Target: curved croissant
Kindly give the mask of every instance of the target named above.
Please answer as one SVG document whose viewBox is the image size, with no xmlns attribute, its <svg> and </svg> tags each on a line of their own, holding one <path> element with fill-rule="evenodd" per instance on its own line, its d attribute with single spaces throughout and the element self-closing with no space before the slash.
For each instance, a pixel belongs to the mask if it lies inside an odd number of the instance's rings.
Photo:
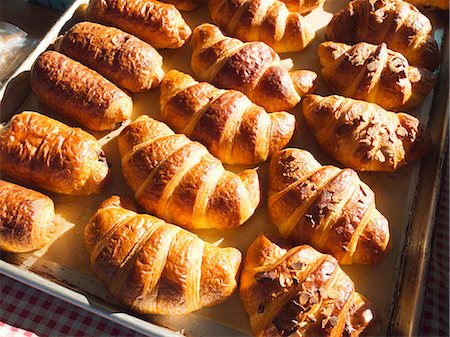
<svg viewBox="0 0 450 337">
<path fill-rule="evenodd" d="M 11 120 L 10 124 L 0 131 L 0 171 L 28 184 L 37 186 L 52 192 L 77 195 L 87 195 L 99 192 L 105 182 L 110 171 L 100 144 L 93 136 L 78 128 L 72 128 L 60 122 L 35 112 L 26 111 L 14 116 Z"/>
<path fill-rule="evenodd" d="M 436 83 L 436 76 L 428 69 L 411 66 L 403 55 L 388 49 L 385 43 L 374 45 L 362 42 L 352 46 L 335 42 L 325 42 L 320 44 L 317 51 L 323 68 L 322 73 L 329 88 L 342 95 L 375 103 L 388 110 L 397 110 L 418 105 L 431 91 Z"/>
<path fill-rule="evenodd" d="M 40 248 L 49 242 L 56 229 L 56 225 L 53 201 L 47 196 L 41 193 L 0 179 L 0 250 L 16 253 L 27 252 Z"/>
<path fill-rule="evenodd" d="M 428 140 L 423 131 L 423 126 L 417 118 L 405 113 L 394 113 L 386 110 L 375 104 L 334 95 L 334 96 L 323 97 L 316 95 L 309 95 L 303 99 L 302 110 L 306 123 L 313 132 L 322 149 L 336 160 L 358 171 L 393 171 L 411 161 L 420 159 L 426 152 L 428 148 Z"/>
<path fill-rule="evenodd" d="M 206 82 L 197 82 L 191 76 L 172 69 L 165 77 L 161 85 L 161 94 L 160 99 L 162 116 L 175 131 L 183 133 L 192 139 L 197 140 L 207 146 L 211 153 L 225 163 L 230 164 L 256 164 L 264 161 L 272 154 L 284 147 L 292 137 L 295 127 L 295 117 L 287 112 L 276 112 L 268 114 L 263 108 L 252 103 L 243 93 L 233 90 L 220 90 Z"/>
<path fill-rule="evenodd" d="M 205 306 L 210 306 L 223 301 L 235 290 L 237 274 L 241 260 L 241 254 L 236 248 L 219 248 L 205 242 L 194 234 L 149 215 L 136 213 L 122 207 L 119 197 L 113 196 L 105 201 L 85 226 L 84 235 L 86 245 L 90 254 L 91 266 L 95 274 L 108 288 L 115 298 L 134 311 L 146 314 L 185 314 Z"/>
<path fill-rule="evenodd" d="M 435 70 L 440 63 L 440 52 L 432 33 L 432 26 L 429 19 L 412 5 L 402 0 L 354 0 L 349 3 L 346 8 L 337 13 L 332 19 L 327 27 L 325 34 L 325 39 L 352 44 L 362 41 L 374 44 L 385 42 L 390 49 L 402 53 L 408 60 L 410 65 Z"/>
<path fill-rule="evenodd" d="M 302 245 L 288 249 L 261 234 L 251 245 L 247 252 L 240 280 L 240 295 L 245 309 L 248 313 L 252 330 L 256 337 L 307 336 L 339 337 L 344 336 L 357 337 L 370 326 L 374 319 L 374 314 L 366 299 L 355 291 L 354 283 L 339 266 L 335 258 L 319 252 L 307 245 Z"/>
<path fill-rule="evenodd" d="M 262 41 L 266 43 L 279 53 L 299 51 L 303 49 L 312 42 L 315 36 L 315 32 L 310 24 L 298 13 L 294 12 L 290 12 L 283 1 L 277 0 L 208 0 L 208 5 L 212 18 L 216 24 L 228 34 L 235 36 L 244 41 Z"/>
<path fill-rule="evenodd" d="M 262 42 L 250 42 L 244 43 L 237 39 L 225 37 L 216 26 L 209 24 L 203 24 L 195 28 L 192 36 L 193 52 L 191 66 L 196 76 L 201 80 L 209 82 L 221 88 L 239 90 L 255 103 L 263 107 L 269 112 L 288 110 L 294 107 L 299 102 L 301 97 L 315 89 L 317 76 L 313 71 L 302 70 L 289 72 L 284 67 L 290 61 L 286 60 L 281 61 L 279 56 L 269 46 Z"/>
<path fill-rule="evenodd" d="M 178 48 L 182 46 L 191 35 L 191 30 L 183 18 L 180 12 L 176 9 L 174 5 L 161 2 L 154 0 L 90 0 L 87 10 L 87 17 L 91 20 L 108 25 L 112 25 L 140 38 L 151 45 L 155 48 Z"/>
<path fill-rule="evenodd" d="M 246 170 L 237 175 L 225 170 L 221 162 L 210 154 L 202 144 L 189 140 L 184 134 L 176 134 L 163 123 L 143 115 L 124 129 L 119 136 L 119 148 L 122 158 L 122 167 L 124 176 L 128 184 L 135 193 L 135 197 L 145 210 L 161 218 L 187 228 L 227 228 L 239 226 L 247 220 L 254 212 L 260 200 L 259 180 L 256 170 Z"/>
<path fill-rule="evenodd" d="M 286 149 L 279 152 L 272 157 L 269 170 L 269 188 L 268 211 L 272 220 L 277 226 L 282 235 L 295 243 L 307 243 L 319 250 L 334 256 L 343 264 L 358 263 L 373 263 L 379 260 L 385 253 L 389 239 L 389 225 L 385 217 L 376 209 L 374 192 L 360 180 L 356 172 L 351 169 L 342 169 L 332 166 L 321 166 L 308 151 L 297 149 Z"/>
</svg>

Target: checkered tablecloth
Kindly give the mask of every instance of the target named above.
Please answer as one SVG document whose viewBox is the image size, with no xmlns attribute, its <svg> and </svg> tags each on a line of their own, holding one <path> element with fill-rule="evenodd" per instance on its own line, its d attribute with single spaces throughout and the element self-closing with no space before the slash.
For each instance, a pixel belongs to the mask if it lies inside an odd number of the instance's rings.
<svg viewBox="0 0 450 337">
<path fill-rule="evenodd" d="M 0 275 L 1 279 L 0 316 L 0 337 L 88 336 L 132 336 L 141 337 L 142 335 L 69 304 L 49 295 L 20 283 L 7 277 Z M 449 336 L 449 296 L 448 292 L 449 280 L 449 195 L 448 164 L 443 181 L 437 212 L 437 219 L 430 263 L 420 332 L 420 336 Z"/>
</svg>

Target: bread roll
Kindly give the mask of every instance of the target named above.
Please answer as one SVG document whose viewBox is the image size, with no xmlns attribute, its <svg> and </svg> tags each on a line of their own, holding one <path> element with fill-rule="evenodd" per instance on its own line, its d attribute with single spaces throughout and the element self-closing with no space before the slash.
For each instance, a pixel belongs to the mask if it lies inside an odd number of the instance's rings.
<svg viewBox="0 0 450 337">
<path fill-rule="evenodd" d="M 90 129 L 99 131 L 112 129 L 119 123 L 131 117 L 133 104 L 130 96 L 96 72 L 64 55 L 55 51 L 46 51 L 38 57 L 31 70 L 31 86 L 33 91 L 42 102 L 54 110 L 76 120 Z"/>
<path fill-rule="evenodd" d="M 66 194 L 81 195 L 86 195 L 99 192 L 109 172 L 109 169 L 100 145 L 94 137 L 79 128 L 73 128 L 36 112 L 26 111 L 14 116 L 9 125 L 0 133 L 0 171 L 31 185 L 35 185 L 49 191 Z"/>
<path fill-rule="evenodd" d="M 151 89 L 158 86 L 164 76 L 164 72 L 162 68 L 163 62 L 162 56 L 151 46 L 147 43 L 135 37 L 116 28 L 104 26 L 100 24 L 89 22 L 80 22 L 67 31 L 56 43 L 57 50 L 73 59 L 78 61 L 109 79 L 117 85 L 134 93 Z"/>
<path fill-rule="evenodd" d="M 40 248 L 49 242 L 56 228 L 54 205 L 52 200 L 44 194 L 35 191 L 6 181 L 0 180 L 0 250 L 15 253 L 28 252 Z"/>
</svg>

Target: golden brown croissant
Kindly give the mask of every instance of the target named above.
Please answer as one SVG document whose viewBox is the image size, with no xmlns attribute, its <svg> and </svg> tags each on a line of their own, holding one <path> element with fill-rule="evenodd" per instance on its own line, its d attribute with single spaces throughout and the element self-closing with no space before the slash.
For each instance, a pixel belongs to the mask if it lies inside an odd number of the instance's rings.
<svg viewBox="0 0 450 337">
<path fill-rule="evenodd" d="M 221 88 L 238 90 L 244 93 L 255 103 L 263 107 L 269 112 L 288 110 L 294 107 L 299 102 L 301 97 L 315 89 L 317 76 L 313 71 L 302 70 L 289 72 L 284 68 L 288 60 L 281 61 L 279 56 L 267 44 L 260 42 L 250 42 L 244 43 L 237 39 L 225 37 L 216 26 L 209 24 L 202 24 L 194 29 L 193 36 L 193 52 L 191 66 L 196 76 L 201 80 L 209 82 Z"/>
<path fill-rule="evenodd" d="M 16 253 L 27 252 L 40 248 L 49 242 L 56 229 L 55 215 L 53 202 L 50 198 L 43 194 L 12 183 L 0 180 L 0 250 Z"/>
<path fill-rule="evenodd" d="M 302 336 L 307 337 L 342 337 L 347 336 L 356 337 L 369 327 L 374 320 L 374 313 L 366 299 L 355 291 L 355 285 L 345 272 L 340 268 L 336 259 L 329 255 L 320 253 L 308 245 L 297 246 L 289 249 L 285 246 L 277 243 L 261 234 L 251 245 L 247 252 L 240 280 L 240 295 L 245 309 L 248 313 L 251 327 L 255 336 L 260 337 Z"/>
<path fill-rule="evenodd" d="M 307 125 L 313 132 L 322 149 L 336 160 L 358 171 L 393 171 L 411 161 L 420 159 L 426 152 L 429 144 L 423 130 L 423 126 L 417 118 L 405 113 L 396 113 L 385 110 L 376 104 L 335 95 L 326 97 L 315 95 L 309 95 L 303 99 L 302 109 L 303 115 Z"/>
<path fill-rule="evenodd" d="M 184 20 L 181 14 L 172 4 L 168 4 L 153 0 L 90 0 L 87 10 L 87 17 L 91 20 L 109 25 L 112 25 L 132 34 L 147 42 L 156 48 L 178 48 L 182 46 L 191 35 L 191 30 Z"/>
<path fill-rule="evenodd" d="M 149 215 L 136 213 L 122 207 L 118 196 L 113 196 L 105 201 L 85 226 L 84 237 L 90 256 L 91 266 L 95 275 L 101 279 L 115 298 L 134 311 L 147 314 L 183 314 L 224 301 L 236 289 L 236 279 L 241 260 L 241 254 L 236 248 L 220 248 L 205 242 L 194 234 Z"/>
<path fill-rule="evenodd" d="M 55 111 L 74 119 L 90 129 L 100 131 L 113 129 L 119 123 L 131 117 L 133 106 L 131 97 L 112 83 L 96 72 L 85 66 L 56 51 L 46 51 L 38 57 L 32 68 L 30 77 L 32 90 L 41 101 Z"/>
<path fill-rule="evenodd" d="M 57 50 L 73 59 L 78 61 L 101 74 L 116 84 L 134 93 L 150 89 L 158 86 L 164 76 L 164 72 L 162 68 L 163 62 L 162 56 L 151 46 L 145 42 L 116 28 L 105 26 L 90 22 L 80 22 L 72 27 L 57 41 L 56 46 Z"/>
<path fill-rule="evenodd" d="M 416 6 L 433 7 L 443 10 L 449 11 L 449 1 L 447 0 L 409 0 L 410 3 Z"/>
<path fill-rule="evenodd" d="M 385 43 L 374 45 L 362 42 L 352 46 L 335 42 L 325 42 L 320 44 L 317 51 L 323 68 L 322 73 L 329 88 L 341 95 L 376 103 L 388 110 L 397 110 L 418 105 L 430 92 L 436 83 L 436 76 L 428 69 L 411 66 L 403 55 L 388 49 Z"/>
<path fill-rule="evenodd" d="M 119 136 L 119 148 L 122 158 L 122 167 L 124 176 L 128 184 L 135 193 L 135 197 L 145 210 L 161 218 L 187 228 L 229 228 L 239 226 L 253 214 L 260 200 L 260 193 L 258 176 L 256 170 L 246 170 L 237 175 L 225 170 L 221 162 L 210 154 L 202 144 L 190 140 L 184 134 L 174 134 L 172 130 L 163 123 L 143 115 L 124 129 Z"/>
<path fill-rule="evenodd" d="M 401 0 L 354 0 L 349 3 L 346 8 L 337 13 L 332 19 L 327 27 L 325 34 L 325 39 L 352 44 L 362 41 L 374 44 L 385 42 L 390 49 L 402 53 L 408 60 L 410 65 L 435 70 L 440 63 L 440 52 L 432 33 L 432 26 L 428 18 L 409 3 Z"/>
<path fill-rule="evenodd" d="M 206 82 L 197 82 L 191 76 L 172 69 L 165 77 L 161 85 L 161 94 L 160 99 L 162 116 L 175 131 L 183 133 L 192 139 L 199 141 L 209 148 L 211 153 L 225 163 L 230 164 L 254 164 L 263 162 L 271 155 L 285 146 L 292 137 L 295 127 L 295 117 L 287 112 L 276 112 L 268 114 L 263 108 L 254 104 L 241 92 L 234 90 L 224 90 L 218 89 Z"/>
<path fill-rule="evenodd" d="M 297 12 L 290 12 L 283 1 L 277 0 L 208 0 L 208 6 L 213 20 L 223 31 L 244 41 L 262 41 L 266 43 L 279 53 L 299 51 L 303 49 L 312 42 L 315 36 L 315 32 L 310 24 Z"/>
<path fill-rule="evenodd" d="M 268 210 L 270 217 L 284 237 L 295 243 L 307 243 L 319 250 L 334 256 L 343 264 L 358 263 L 373 263 L 379 260 L 385 253 L 389 239 L 389 225 L 385 217 L 376 209 L 374 192 L 367 185 L 360 180 L 356 172 L 351 169 L 342 169 L 332 166 L 321 166 L 308 151 L 297 149 L 286 149 L 279 152 L 272 157 L 269 170 L 269 189 Z"/>
<path fill-rule="evenodd" d="M 73 128 L 36 112 L 27 111 L 16 115 L 12 118 L 10 124 L 0 132 L 0 171 L 28 184 L 35 185 L 47 190 L 59 193 L 79 195 L 86 195 L 99 192 L 109 172 L 108 166 L 101 146 L 93 136 L 78 128 Z"/>
</svg>

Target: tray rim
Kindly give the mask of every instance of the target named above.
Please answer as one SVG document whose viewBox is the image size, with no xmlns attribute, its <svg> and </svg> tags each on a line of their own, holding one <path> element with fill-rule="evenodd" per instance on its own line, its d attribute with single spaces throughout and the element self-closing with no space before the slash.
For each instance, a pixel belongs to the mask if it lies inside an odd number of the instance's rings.
<svg viewBox="0 0 450 337">
<path fill-rule="evenodd" d="M 431 115 L 428 125 L 435 124 L 439 125 L 439 134 L 435 136 L 436 146 L 420 161 L 419 177 L 402 247 L 402 252 L 399 256 L 396 264 L 399 271 L 393 292 L 386 336 L 406 336 L 411 337 L 417 335 L 420 325 L 420 309 L 424 300 L 425 280 L 429 260 L 432 235 L 435 225 L 435 217 L 445 156 L 448 150 L 448 127 L 449 99 L 448 80 L 449 75 L 448 62 L 449 57 L 448 26 L 448 15 L 445 33 L 441 50 L 445 51 L 444 61 L 440 69 L 438 84 L 432 98 L 432 110 L 437 106 L 436 110 Z M 124 311 L 120 312 L 112 305 L 66 287 L 29 270 L 23 269 L 0 259 L 0 273 L 13 279 L 114 322 L 137 332 L 154 336 L 182 336 L 181 334 Z M 71 18 L 80 6 L 87 4 L 89 0 L 76 0 L 66 10 L 23 62 L 9 77 L 0 88 L 0 101 L 3 106 L 8 85 L 22 73 L 28 71 L 36 58 L 47 49 L 57 35 Z M 419 243 L 415 238 L 423 238 Z M 413 269 L 410 261 L 415 262 Z M 440 97 L 447 97 L 443 101 Z M 412 277 L 406 273 L 412 273 Z"/>
</svg>

